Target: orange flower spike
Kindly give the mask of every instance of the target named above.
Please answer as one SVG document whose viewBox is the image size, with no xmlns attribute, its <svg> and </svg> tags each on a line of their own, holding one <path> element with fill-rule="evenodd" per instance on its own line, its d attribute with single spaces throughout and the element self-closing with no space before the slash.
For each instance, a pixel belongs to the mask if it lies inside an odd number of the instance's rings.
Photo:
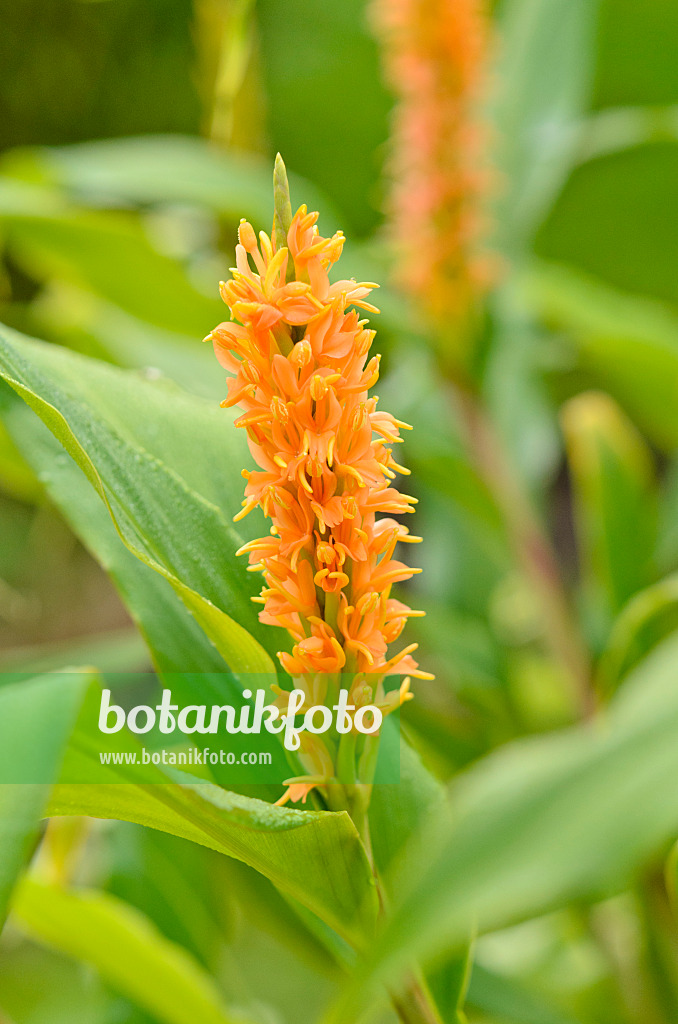
<svg viewBox="0 0 678 1024">
<path fill-rule="evenodd" d="M 393 461 L 390 446 L 400 441 L 399 431 L 408 426 L 376 408 L 377 400 L 368 396 L 368 388 L 378 379 L 379 359 L 368 355 L 374 335 L 352 307 L 374 308 L 364 301 L 374 286 L 345 279 L 332 284 L 327 273 L 341 255 L 344 239 L 340 231 L 326 239 L 318 233 L 317 216 L 301 206 L 294 217 L 284 209 L 287 198 L 283 162 L 276 164 L 276 213 L 272 239 L 241 222 L 233 278 L 220 288 L 234 320 L 218 326 L 211 336 L 218 359 L 231 375 L 227 405 L 237 405 L 242 412 L 235 424 L 246 430 L 257 471 L 242 471 L 247 481 L 240 519 L 258 504 L 272 523 L 270 535 L 243 546 L 253 570 L 263 573 L 260 620 L 284 628 L 293 639 L 292 653 L 280 652 L 280 663 L 306 693 L 308 679 L 326 679 L 340 673 L 368 673 L 378 689 L 385 674 L 421 675 L 409 646 L 389 660 L 387 647 L 399 637 L 412 611 L 389 596 L 392 583 L 410 578 L 416 571 L 393 559 L 397 540 L 411 540 L 405 527 L 382 515 L 411 512 L 415 499 L 401 494 L 392 484 L 396 473 L 406 471 Z M 286 799 L 304 799 L 310 789 L 327 781 L 333 773 L 325 758 L 322 769 L 303 779 L 291 780 Z M 401 702 L 395 697 L 383 701 L 385 714 Z"/>
<path fill-rule="evenodd" d="M 373 0 L 372 9 L 376 32 L 382 42 L 385 73 L 396 97 L 391 164 L 390 214 L 395 244 L 399 250 L 399 279 L 438 319 L 460 320 L 492 280 L 491 259 L 480 252 L 479 240 L 485 229 L 482 201 L 488 190 L 490 176 L 485 161 L 486 131 L 477 114 L 483 92 L 489 47 L 489 21 L 484 0 Z"/>
</svg>

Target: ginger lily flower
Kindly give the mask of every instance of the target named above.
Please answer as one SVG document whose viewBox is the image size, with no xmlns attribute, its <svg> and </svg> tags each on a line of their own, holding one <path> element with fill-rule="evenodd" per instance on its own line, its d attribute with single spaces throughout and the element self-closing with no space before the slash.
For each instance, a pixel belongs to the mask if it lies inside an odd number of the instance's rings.
<svg viewBox="0 0 678 1024">
<path fill-rule="evenodd" d="M 482 201 L 491 179 L 484 160 L 487 133 L 477 113 L 485 84 L 488 51 L 489 23 L 484 0 L 372 0 L 372 14 L 376 33 L 381 41 L 386 76 L 396 98 L 391 157 L 391 190 L 389 213 L 399 260 L 399 282 L 440 322 L 462 320 L 496 272 L 489 257 L 480 252 L 479 239 L 485 229 Z"/>
<path fill-rule="evenodd" d="M 420 540 L 394 519 L 377 517 L 412 513 L 416 500 L 393 487 L 395 474 L 407 472 L 393 460 L 391 449 L 407 426 L 377 407 L 378 400 L 367 393 L 378 378 L 378 357 L 368 358 L 374 335 L 356 309 L 379 312 L 366 300 L 376 285 L 347 279 L 330 283 L 329 270 L 340 258 L 344 240 L 341 231 L 326 239 L 318 233 L 317 216 L 302 205 L 283 230 L 278 209 L 272 238 L 261 231 L 258 243 L 251 224 L 241 221 L 233 278 L 219 287 L 234 319 L 215 328 L 210 335 L 218 361 L 232 374 L 223 406 L 237 405 L 242 414 L 235 424 L 246 430 L 257 470 L 242 472 L 247 481 L 240 519 L 258 504 L 272 521 L 270 535 L 242 546 L 253 568 L 263 573 L 261 621 L 283 627 L 294 638 L 292 653 L 279 653 L 280 663 L 309 697 L 327 689 L 326 680 L 343 672 L 377 695 L 386 713 L 410 697 L 408 686 L 385 698 L 382 680 L 386 675 L 431 676 L 420 670 L 412 656 L 416 643 L 392 654 L 386 649 L 398 639 L 410 615 L 419 614 L 391 597 L 391 586 L 419 572 L 394 558 L 396 543 Z M 313 771 L 309 778 L 291 780 L 285 799 L 305 799 L 310 788 L 332 780 L 333 762 L 320 740 L 301 753 Z M 275 168 L 279 183 L 285 172 L 280 158 Z"/>
</svg>

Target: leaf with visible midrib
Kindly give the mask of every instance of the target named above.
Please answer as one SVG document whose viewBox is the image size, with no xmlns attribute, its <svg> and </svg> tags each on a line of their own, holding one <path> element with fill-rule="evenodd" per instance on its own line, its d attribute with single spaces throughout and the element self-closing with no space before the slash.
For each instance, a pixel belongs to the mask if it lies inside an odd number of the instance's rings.
<svg viewBox="0 0 678 1024">
<path fill-rule="evenodd" d="M 167 385 L 142 380 L 138 376 L 23 337 L 5 328 L 0 343 L 0 373 L 45 423 L 87 476 L 107 507 L 123 542 L 136 556 L 167 579 L 233 670 L 274 673 L 274 664 L 262 645 L 275 650 L 277 632 L 260 626 L 250 599 L 254 589 L 244 566 L 234 558 L 240 539 L 226 519 L 240 505 L 241 483 L 234 487 L 241 465 L 240 442 L 233 446 L 227 418 L 218 423 L 218 410 Z"/>
<path fill-rule="evenodd" d="M 59 442 L 40 419 L 14 395 L 1 414 L 12 437 L 73 531 L 110 576 L 119 591 L 124 604 L 146 640 L 156 667 L 160 672 L 224 672 L 223 659 L 165 578 L 141 561 L 121 542 L 107 508 L 74 461 L 64 455 Z M 137 664 L 143 664 L 143 655 L 137 658 Z"/>
<path fill-rule="evenodd" d="M 294 897 L 354 945 L 364 947 L 373 930 L 378 902 L 366 854 L 354 825 L 346 812 L 303 811 L 277 807 L 205 784 L 140 786 L 114 780 L 117 769 L 107 770 L 112 783 L 99 785 L 56 785 L 49 810 L 50 815 L 86 815 L 130 821 L 176 835 L 242 861 L 270 879 L 282 891 Z"/>
</svg>

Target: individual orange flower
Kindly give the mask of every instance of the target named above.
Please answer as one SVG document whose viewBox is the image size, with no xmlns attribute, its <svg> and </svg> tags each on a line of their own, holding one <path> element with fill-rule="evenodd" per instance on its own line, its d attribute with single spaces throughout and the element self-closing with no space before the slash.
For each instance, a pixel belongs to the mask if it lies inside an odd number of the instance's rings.
<svg viewBox="0 0 678 1024">
<path fill-rule="evenodd" d="M 425 304 L 435 318 L 462 318 L 491 275 L 489 259 L 479 252 L 478 240 L 484 229 L 480 202 L 489 182 L 483 161 L 486 133 L 477 115 L 483 88 L 488 44 L 488 21 L 483 0 L 373 0 L 372 12 L 376 30 L 382 42 L 386 77 L 396 96 L 391 164 L 392 187 L 389 208 L 394 238 L 400 256 L 399 275 L 401 283 Z"/>
<path fill-rule="evenodd" d="M 259 469 L 242 473 L 248 479 L 240 519 L 258 504 L 272 521 L 270 535 L 244 545 L 241 550 L 264 576 L 261 621 L 283 627 L 293 637 L 292 653 L 279 653 L 280 663 L 304 692 L 318 692 L 317 678 L 344 674 L 370 681 L 386 712 L 401 704 L 401 696 L 384 698 L 382 680 L 386 675 L 405 674 L 428 678 L 413 659 L 414 644 L 393 655 L 388 650 L 414 612 L 391 596 L 391 587 L 419 572 L 394 558 L 396 543 L 420 540 L 390 516 L 411 513 L 416 500 L 393 487 L 395 473 L 407 471 L 393 460 L 390 446 L 400 440 L 400 430 L 408 426 L 377 408 L 377 399 L 368 397 L 368 390 L 378 378 L 378 357 L 368 358 L 374 334 L 354 308 L 377 311 L 366 299 L 375 285 L 348 280 L 330 282 L 329 269 L 340 257 L 344 239 L 340 231 L 328 239 L 318 235 L 317 216 L 302 206 L 292 220 L 284 238 L 260 233 L 258 245 L 250 223 L 241 222 L 232 280 L 221 284 L 221 294 L 231 310 L 233 322 L 220 324 L 210 335 L 218 360 L 232 374 L 223 406 L 237 405 L 243 414 L 235 422 L 247 431 L 251 454 Z"/>
<path fill-rule="evenodd" d="M 306 803 L 308 795 L 314 788 L 331 783 L 334 776 L 334 766 L 326 748 L 319 737 L 303 732 L 300 737 L 299 759 L 304 768 L 308 771 L 307 775 L 288 779 L 285 784 L 288 788 L 282 798 L 277 803 L 280 807 L 289 801 Z"/>
</svg>

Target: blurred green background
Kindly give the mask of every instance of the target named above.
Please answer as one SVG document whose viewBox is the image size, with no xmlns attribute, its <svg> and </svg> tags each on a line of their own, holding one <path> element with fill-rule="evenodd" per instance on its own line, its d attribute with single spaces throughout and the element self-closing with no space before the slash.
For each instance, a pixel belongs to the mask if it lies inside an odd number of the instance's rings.
<svg viewBox="0 0 678 1024">
<path fill-rule="evenodd" d="M 403 726 L 428 767 L 445 782 L 504 744 L 571 726 L 580 715 L 567 666 L 550 645 L 543 606 L 515 546 L 505 508 L 465 446 L 462 418 L 436 363 L 436 345 L 416 308 L 388 284 L 391 257 L 383 230 L 391 102 L 363 0 L 0 0 L 0 320 L 20 331 L 135 372 L 216 404 L 225 392 L 222 373 L 201 338 L 226 315 L 216 284 L 228 272 L 240 216 L 270 229 L 270 172 L 278 150 L 290 170 L 293 202 L 320 209 L 323 234 L 342 227 L 348 239 L 342 266 L 347 276 L 382 281 L 376 349 L 385 353 L 379 392 L 385 407 L 416 427 L 403 449 L 419 505 L 415 531 L 426 539 L 416 553 L 424 570 L 406 596 L 428 614 L 410 627 L 437 682 L 419 685 Z M 489 242 L 505 268 L 486 304 L 477 344 L 477 389 L 513 472 L 553 548 L 587 670 L 603 703 L 642 659 L 678 628 L 678 157 L 678 7 L 674 0 L 499 0 L 491 6 L 494 28 L 486 117 L 492 126 L 490 159 L 499 172 Z M 62 823 L 51 825 L 47 843 L 78 853 L 66 875 L 127 900 L 217 977 L 223 992 L 262 1022 L 314 1020 L 338 983 L 339 970 L 307 920 L 297 919 L 269 884 L 249 869 L 174 838 L 126 824 L 97 822 L 72 835 Z M 674 1024 L 678 1017 L 678 932 L 663 875 L 664 848 L 604 901 L 577 903 L 479 939 L 465 1013 L 474 1024 Z M 34 469 L 10 415 L 0 425 L 0 670 L 51 668 L 76 663 L 129 671 L 148 667 L 146 648 L 114 586 L 82 540 L 103 560 L 73 507 Z M 5 932 L 0 959 L 0 1020 L 21 1024 L 136 1024 L 161 1019 L 140 1008 L 106 974 L 38 942 L 16 924 Z M 12 405 L 0 390 L 0 413 Z"/>
</svg>

